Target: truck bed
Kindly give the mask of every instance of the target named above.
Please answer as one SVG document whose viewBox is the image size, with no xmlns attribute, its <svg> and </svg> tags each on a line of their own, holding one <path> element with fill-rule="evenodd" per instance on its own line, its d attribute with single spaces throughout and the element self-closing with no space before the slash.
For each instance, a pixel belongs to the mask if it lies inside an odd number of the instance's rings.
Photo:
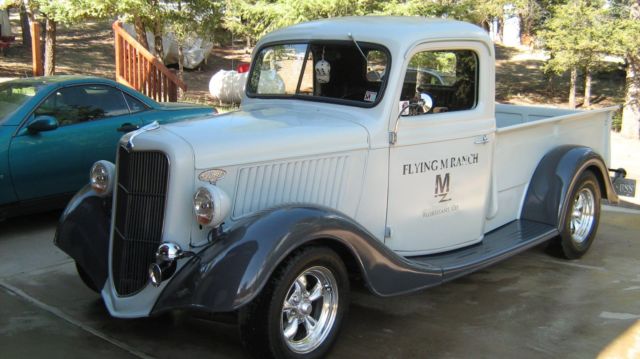
<svg viewBox="0 0 640 359">
<path fill-rule="evenodd" d="M 608 166 L 610 158 L 609 148 L 611 116 L 616 107 L 585 111 L 529 106 L 523 106 L 496 104 L 496 138 L 491 202 L 485 233 L 497 228 L 518 218 L 522 201 L 529 181 L 542 157 L 552 149 L 562 145 L 578 145 L 590 147 L 600 154 Z"/>
</svg>

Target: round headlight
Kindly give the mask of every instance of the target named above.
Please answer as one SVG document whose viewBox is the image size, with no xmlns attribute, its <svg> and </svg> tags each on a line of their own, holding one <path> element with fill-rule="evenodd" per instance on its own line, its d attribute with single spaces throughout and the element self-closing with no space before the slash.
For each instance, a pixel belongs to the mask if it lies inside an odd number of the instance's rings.
<svg viewBox="0 0 640 359">
<path fill-rule="evenodd" d="M 228 215 L 230 207 L 230 202 L 224 191 L 213 185 L 207 185 L 199 188 L 195 193 L 193 202 L 196 219 L 199 224 L 205 226 L 216 227 L 220 225 Z"/>
<path fill-rule="evenodd" d="M 209 225 L 212 221 L 214 217 L 214 208 L 213 197 L 211 193 L 205 188 L 201 187 L 196 192 L 194 198 L 194 209 L 196 217 L 197 222 L 202 225 Z"/>
<path fill-rule="evenodd" d="M 113 163 L 106 161 L 102 160 L 95 163 L 92 167 L 90 171 L 90 183 L 92 188 L 98 195 L 103 196 L 109 196 L 112 192 L 113 186 L 113 182 L 115 171 L 115 166 Z"/>
</svg>

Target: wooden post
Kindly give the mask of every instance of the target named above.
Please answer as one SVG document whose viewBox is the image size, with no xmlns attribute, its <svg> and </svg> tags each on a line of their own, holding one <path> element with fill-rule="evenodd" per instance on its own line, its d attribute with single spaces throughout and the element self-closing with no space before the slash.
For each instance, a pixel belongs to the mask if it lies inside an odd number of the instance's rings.
<svg viewBox="0 0 640 359">
<path fill-rule="evenodd" d="M 116 81 L 119 81 L 123 73 L 122 70 L 123 57 L 122 42 L 123 42 L 121 38 L 118 33 L 115 33 L 115 37 L 114 35 L 115 41 L 115 71 Z"/>
<path fill-rule="evenodd" d="M 41 30 L 40 23 L 34 20 L 31 24 L 31 36 L 33 71 L 33 76 L 44 76 L 44 71 L 42 55 L 41 38 Z"/>
</svg>

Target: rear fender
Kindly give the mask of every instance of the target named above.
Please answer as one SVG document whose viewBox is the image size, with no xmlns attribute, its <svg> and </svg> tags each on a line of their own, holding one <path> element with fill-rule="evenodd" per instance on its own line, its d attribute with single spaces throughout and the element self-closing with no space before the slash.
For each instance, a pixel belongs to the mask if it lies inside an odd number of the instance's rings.
<svg viewBox="0 0 640 359">
<path fill-rule="evenodd" d="M 613 203 L 618 203 L 618 197 L 614 190 L 605 164 L 601 156 L 588 147 L 581 146 L 565 145 L 553 149 L 544 156 L 538 165 L 530 182 L 525 198 L 521 214 L 522 219 L 531 220 L 556 226 L 560 231 L 565 219 L 566 208 L 570 203 L 569 196 L 579 176 L 585 171 L 592 171 L 598 179 L 602 197 Z"/>
</svg>

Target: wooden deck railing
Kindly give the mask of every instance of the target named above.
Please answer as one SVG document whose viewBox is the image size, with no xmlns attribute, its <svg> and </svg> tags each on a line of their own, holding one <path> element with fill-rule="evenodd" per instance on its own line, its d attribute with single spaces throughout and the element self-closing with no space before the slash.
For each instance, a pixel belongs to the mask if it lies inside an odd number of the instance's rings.
<svg viewBox="0 0 640 359">
<path fill-rule="evenodd" d="M 166 102 L 176 102 L 178 96 L 177 89 L 180 88 L 186 92 L 186 85 L 177 77 L 173 71 L 169 69 L 130 35 L 123 29 L 121 22 L 117 21 L 112 24 L 115 35 L 116 80 L 152 98 L 157 101 Z"/>
</svg>

